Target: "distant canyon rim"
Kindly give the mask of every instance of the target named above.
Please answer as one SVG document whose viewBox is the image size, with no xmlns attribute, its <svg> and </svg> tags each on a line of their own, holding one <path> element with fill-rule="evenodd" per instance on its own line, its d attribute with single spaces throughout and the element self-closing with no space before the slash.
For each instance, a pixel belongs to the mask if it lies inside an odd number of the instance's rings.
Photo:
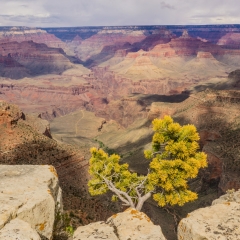
<svg viewBox="0 0 240 240">
<path fill-rule="evenodd" d="M 150 26 L 59 28 L 37 29 L 22 27 L 0 27 L 0 68 L 1 84 L 0 89 L 1 99 L 17 104 L 25 111 L 38 113 L 48 119 L 69 113 L 80 108 L 92 111 L 101 116 L 109 112 L 109 106 L 115 101 L 128 97 L 132 94 L 168 95 L 181 94 L 185 92 L 194 92 L 212 85 L 222 84 L 228 81 L 228 74 L 240 67 L 240 25 L 212 25 L 210 26 Z"/>
</svg>

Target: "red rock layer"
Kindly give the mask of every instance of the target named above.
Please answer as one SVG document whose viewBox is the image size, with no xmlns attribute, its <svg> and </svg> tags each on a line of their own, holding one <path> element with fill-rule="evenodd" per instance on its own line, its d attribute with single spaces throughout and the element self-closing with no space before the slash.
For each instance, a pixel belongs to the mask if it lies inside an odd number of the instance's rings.
<svg viewBox="0 0 240 240">
<path fill-rule="evenodd" d="M 18 42 L 20 43 L 26 41 L 32 41 L 38 43 L 43 43 L 47 45 L 48 47 L 59 48 L 65 49 L 67 45 L 54 35 L 46 32 L 46 31 L 39 29 L 31 29 L 19 27 L 14 27 L 7 31 L 0 31 L 0 43 L 14 42 Z"/>
<path fill-rule="evenodd" d="M 133 31 L 115 30 L 111 31 L 104 30 L 83 41 L 75 51 L 77 52 L 77 56 L 82 60 L 84 61 L 88 59 L 92 56 L 98 54 L 102 51 L 105 46 L 117 45 L 121 45 L 124 43 L 128 43 L 132 44 L 136 42 L 140 42 L 147 37 L 141 32 Z"/>
<path fill-rule="evenodd" d="M 26 42 L 22 42 L 20 43 L 16 42 L 12 42 L 4 43 L 0 44 L 0 56 L 2 56 L 1 60 L 2 64 L 2 69 L 0 73 L 3 76 L 12 78 L 17 79 L 31 75 L 36 75 L 50 73 L 60 73 L 67 69 L 71 67 L 71 62 L 65 57 L 62 49 L 52 48 L 47 47 L 45 44 L 38 44 L 31 41 Z M 12 69 L 16 73 L 13 77 L 10 72 L 7 74 L 3 74 L 6 68 L 11 67 L 13 68 L 16 67 L 19 69 Z"/>
<path fill-rule="evenodd" d="M 11 84 L 0 84 L 0 99 L 7 101 L 11 101 L 19 104 L 20 107 L 26 112 L 30 112 L 41 113 L 42 117 L 49 120 L 55 117 L 61 116 L 74 111 L 80 108 L 83 108 L 89 99 L 86 94 L 94 87 L 91 85 L 83 85 L 67 87 L 53 87 L 55 86 L 44 87 L 25 84 L 15 82 Z"/>
<path fill-rule="evenodd" d="M 235 49 L 239 49 L 240 47 L 240 33 L 237 33 L 231 32 L 229 33 L 228 33 L 222 37 L 218 40 L 217 44 L 222 46 Z"/>
</svg>

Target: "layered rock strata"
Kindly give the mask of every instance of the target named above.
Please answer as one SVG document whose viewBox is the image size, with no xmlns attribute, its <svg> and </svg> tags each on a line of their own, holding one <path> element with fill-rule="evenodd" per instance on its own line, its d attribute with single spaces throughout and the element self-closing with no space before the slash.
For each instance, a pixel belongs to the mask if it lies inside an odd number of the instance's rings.
<svg viewBox="0 0 240 240">
<path fill-rule="evenodd" d="M 55 217 L 55 210 L 57 203 L 61 209 L 62 207 L 62 200 L 61 189 L 59 186 L 58 177 L 55 168 L 49 165 L 36 166 L 26 165 L 1 165 L 0 170 L 1 183 L 0 188 L 0 203 L 1 207 L 0 218 L 0 239 L 12 239 L 15 237 L 18 239 L 39 239 L 43 237 L 47 239 L 52 239 L 54 221 Z M 14 229 L 19 229 L 15 231 Z"/>
<path fill-rule="evenodd" d="M 51 34 L 47 33 L 47 31 L 40 29 L 35 28 L 19 27 L 12 27 L 12 28 L 4 30 L 0 30 L 0 42 L 12 42 L 16 41 L 17 42 L 32 41 L 38 43 L 43 43 L 50 47 L 56 48 L 60 48 L 64 49 L 67 45 L 53 34 Z"/>
<path fill-rule="evenodd" d="M 42 74 L 52 73 L 56 73 L 58 74 L 72 67 L 72 64 L 66 56 L 63 50 L 59 48 L 51 48 L 44 44 L 36 43 L 32 41 L 26 41 L 21 43 L 17 42 L 12 42 L 0 43 L 0 76 L 7 77 L 14 79 L 19 79 L 25 77 L 34 76 Z"/>
<path fill-rule="evenodd" d="M 79 58 L 84 61 L 85 61 L 90 58 L 90 57 L 100 53 L 103 49 L 105 46 L 116 45 L 121 45 L 124 43 L 128 43 L 132 44 L 136 42 L 139 42 L 146 38 L 143 31 L 121 30 L 101 30 L 96 34 L 85 40 L 76 48 L 74 50 Z"/>
</svg>

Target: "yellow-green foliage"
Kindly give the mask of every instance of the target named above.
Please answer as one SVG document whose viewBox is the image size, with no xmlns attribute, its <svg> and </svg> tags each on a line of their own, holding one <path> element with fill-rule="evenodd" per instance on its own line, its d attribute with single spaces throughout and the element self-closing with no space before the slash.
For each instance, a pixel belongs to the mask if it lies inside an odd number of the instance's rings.
<svg viewBox="0 0 240 240">
<path fill-rule="evenodd" d="M 121 191 L 126 192 L 132 198 L 133 202 L 137 203 L 137 194 L 135 189 L 147 176 L 138 176 L 137 173 L 131 173 L 128 169 L 128 164 L 119 164 L 120 156 L 116 154 L 109 155 L 101 149 L 92 148 L 91 150 L 92 156 L 90 160 L 89 172 L 92 178 L 88 183 L 89 191 L 91 195 L 97 195 L 106 193 L 110 189 L 106 182 L 110 182 L 114 184 L 115 187 Z M 113 201 L 116 201 L 118 198 L 115 194 L 112 198 Z"/>
<path fill-rule="evenodd" d="M 159 207 L 168 204 L 173 205 L 177 204 L 182 205 L 187 202 L 195 200 L 198 195 L 188 189 L 187 180 L 197 176 L 199 169 L 207 166 L 206 154 L 202 152 L 198 152 L 199 145 L 198 144 L 199 136 L 194 125 L 189 125 L 181 126 L 177 123 L 174 123 L 170 116 L 165 116 L 164 119 L 155 119 L 153 122 L 153 129 L 155 132 L 152 142 L 152 150 L 145 151 L 145 157 L 151 160 L 149 168 L 149 173 L 145 176 L 140 176 L 135 173 L 131 173 L 128 169 L 128 164 L 119 164 L 120 157 L 117 154 L 109 155 L 100 149 L 92 148 L 91 150 L 92 156 L 90 160 L 89 172 L 92 177 L 88 184 L 90 195 L 96 195 L 103 194 L 110 190 L 118 195 L 113 196 L 112 200 L 115 201 L 119 198 L 123 201 L 121 197 L 127 200 L 126 193 L 136 205 L 144 194 L 153 194 L 153 199 L 158 202 Z"/>
<path fill-rule="evenodd" d="M 182 205 L 187 202 L 195 200 L 197 198 L 197 194 L 189 190 L 188 191 L 187 179 L 194 178 L 197 176 L 199 169 L 207 166 L 206 154 L 202 152 L 197 152 L 199 146 L 198 144 L 199 136 L 194 125 L 189 125 L 181 126 L 177 123 L 174 123 L 172 118 L 169 116 L 165 116 L 164 119 L 155 119 L 153 122 L 153 128 L 155 132 L 152 143 L 152 150 L 145 151 L 145 157 L 152 160 L 150 163 L 150 172 L 148 175 L 148 179 L 158 191 L 157 193 L 153 194 L 153 199 L 161 206 L 168 204 L 173 205 L 175 204 Z"/>
</svg>

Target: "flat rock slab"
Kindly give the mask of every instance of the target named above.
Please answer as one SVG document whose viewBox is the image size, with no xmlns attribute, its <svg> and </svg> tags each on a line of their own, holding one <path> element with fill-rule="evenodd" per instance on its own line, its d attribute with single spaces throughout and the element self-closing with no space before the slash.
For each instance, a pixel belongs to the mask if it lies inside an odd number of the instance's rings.
<svg viewBox="0 0 240 240">
<path fill-rule="evenodd" d="M 75 231 L 73 238 L 75 240 L 98 240 L 96 239 L 123 240 L 166 240 L 161 230 L 160 226 L 154 225 L 148 217 L 143 213 L 131 208 L 129 208 L 124 212 L 114 215 L 107 220 L 106 223 L 102 222 L 93 223 L 86 226 L 80 227 Z"/>
<path fill-rule="evenodd" d="M 114 232 L 114 228 L 103 222 L 95 222 L 82 227 L 80 227 L 74 232 L 74 236 L 73 239 L 76 240 L 92 240 L 103 239 L 114 240 L 118 240 L 118 238 Z"/>
<path fill-rule="evenodd" d="M 26 222 L 42 236 L 48 239 L 52 238 L 53 227 L 55 215 L 55 205 L 59 202 L 61 206 L 61 190 L 59 186 L 57 174 L 54 167 L 47 165 L 0 165 L 0 207 L 1 205 L 0 214 L 0 229 L 4 228 L 7 223 L 16 218 Z"/>
<path fill-rule="evenodd" d="M 234 196 L 229 201 L 229 197 L 227 194 L 223 196 L 216 200 L 214 200 L 212 206 L 198 209 L 190 213 L 187 218 L 182 219 L 178 227 L 178 240 L 204 240 L 202 239 L 210 240 L 236 240 L 240 239 L 240 191 L 233 193 Z"/>
<path fill-rule="evenodd" d="M 22 240 L 41 240 L 40 236 L 39 235 L 36 230 L 31 228 L 30 224 L 26 223 L 26 222 L 16 218 L 16 219 L 10 221 L 10 223 L 7 223 L 0 231 L 0 239 L 3 240 L 17 239 Z"/>
</svg>

